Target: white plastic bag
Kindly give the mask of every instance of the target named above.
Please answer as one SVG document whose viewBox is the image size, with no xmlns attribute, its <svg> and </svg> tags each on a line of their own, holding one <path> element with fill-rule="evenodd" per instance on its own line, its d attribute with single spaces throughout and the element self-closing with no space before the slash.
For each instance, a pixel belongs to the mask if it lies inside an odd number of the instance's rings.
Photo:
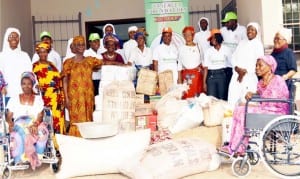
<svg viewBox="0 0 300 179">
<path fill-rule="evenodd" d="M 190 101 L 184 106 L 183 107 L 180 112 L 176 117 L 176 120 L 174 124 L 170 128 L 171 133 L 177 133 L 185 130 L 188 129 L 200 126 L 200 125 L 203 121 L 203 114 L 202 109 L 196 101 Z"/>
<path fill-rule="evenodd" d="M 224 100 L 220 100 L 212 96 L 206 96 L 203 92 L 198 98 L 197 100 L 200 104 L 202 107 L 203 111 L 204 125 L 207 126 L 214 126 L 221 125 L 223 120 L 225 111 L 229 108 L 230 108 L 229 104 L 225 101 Z"/>
<path fill-rule="evenodd" d="M 188 89 L 188 85 L 177 85 L 170 91 L 161 98 L 157 103 L 155 107 L 158 113 L 158 129 L 167 128 L 173 133 L 179 132 L 188 129 L 199 126 L 203 120 L 203 115 L 202 110 L 200 106 L 196 100 L 191 100 L 189 101 L 185 100 L 181 100 L 182 95 L 184 91 Z"/>
</svg>

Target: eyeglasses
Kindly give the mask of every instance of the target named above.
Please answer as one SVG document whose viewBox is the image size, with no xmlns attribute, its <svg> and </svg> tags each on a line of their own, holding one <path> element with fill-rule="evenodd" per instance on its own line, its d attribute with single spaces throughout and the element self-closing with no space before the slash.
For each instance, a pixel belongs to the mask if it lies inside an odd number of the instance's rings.
<svg viewBox="0 0 300 179">
<path fill-rule="evenodd" d="M 283 38 L 279 37 L 275 37 L 274 40 L 275 41 L 286 40 Z"/>
<path fill-rule="evenodd" d="M 13 35 L 9 35 L 8 38 L 9 39 L 18 39 L 20 37 L 18 35 L 12 34 Z"/>
</svg>

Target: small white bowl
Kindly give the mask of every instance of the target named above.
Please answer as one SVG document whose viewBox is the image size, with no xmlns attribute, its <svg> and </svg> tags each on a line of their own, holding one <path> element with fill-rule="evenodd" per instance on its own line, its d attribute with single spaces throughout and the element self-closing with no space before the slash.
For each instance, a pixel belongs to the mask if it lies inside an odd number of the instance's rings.
<svg viewBox="0 0 300 179">
<path fill-rule="evenodd" d="M 87 139 L 100 138 L 113 136 L 117 134 L 118 132 L 119 126 L 116 124 L 105 124 L 97 122 L 85 122 L 81 123 L 75 123 L 78 127 L 79 130 L 82 137 Z"/>
</svg>

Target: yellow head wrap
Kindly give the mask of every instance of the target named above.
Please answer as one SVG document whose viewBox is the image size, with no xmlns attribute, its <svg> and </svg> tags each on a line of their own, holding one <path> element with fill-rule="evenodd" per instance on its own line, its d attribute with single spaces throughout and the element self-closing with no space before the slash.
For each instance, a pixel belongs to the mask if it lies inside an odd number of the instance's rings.
<svg viewBox="0 0 300 179">
<path fill-rule="evenodd" d="M 85 45 L 85 40 L 83 36 L 79 35 L 80 36 L 75 36 L 73 39 L 73 44 L 80 44 L 84 43 Z"/>
<path fill-rule="evenodd" d="M 46 49 L 49 53 L 50 47 L 50 45 L 48 43 L 42 42 L 38 44 L 37 44 L 35 49 L 37 53 L 41 48 L 42 48 Z"/>
</svg>

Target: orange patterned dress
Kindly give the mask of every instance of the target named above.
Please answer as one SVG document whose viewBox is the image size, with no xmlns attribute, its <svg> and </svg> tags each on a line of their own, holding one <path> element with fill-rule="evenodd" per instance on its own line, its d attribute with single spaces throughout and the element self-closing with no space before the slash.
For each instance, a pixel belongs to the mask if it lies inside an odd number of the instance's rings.
<svg viewBox="0 0 300 179">
<path fill-rule="evenodd" d="M 33 71 L 35 74 L 37 78 L 39 87 L 41 92 L 44 103 L 45 106 L 50 108 L 52 113 L 53 120 L 53 124 L 54 132 L 57 133 L 63 134 L 65 130 L 64 125 L 64 98 L 62 82 L 61 78 L 60 73 L 53 63 L 50 62 L 46 63 L 42 63 L 38 61 L 33 64 Z"/>
<path fill-rule="evenodd" d="M 94 69 L 102 64 L 102 61 L 96 58 L 92 57 L 85 57 L 83 61 L 77 62 L 74 61 L 73 58 L 70 58 L 65 61 L 63 65 L 62 77 L 68 77 L 68 89 L 67 87 L 68 98 L 70 102 L 69 110 L 70 120 L 70 124 L 69 135 L 76 136 L 80 137 L 81 136 L 76 125 L 73 123 L 78 123 L 92 121 L 92 116 L 94 105 L 94 92 L 92 78 L 92 73 Z"/>
</svg>

